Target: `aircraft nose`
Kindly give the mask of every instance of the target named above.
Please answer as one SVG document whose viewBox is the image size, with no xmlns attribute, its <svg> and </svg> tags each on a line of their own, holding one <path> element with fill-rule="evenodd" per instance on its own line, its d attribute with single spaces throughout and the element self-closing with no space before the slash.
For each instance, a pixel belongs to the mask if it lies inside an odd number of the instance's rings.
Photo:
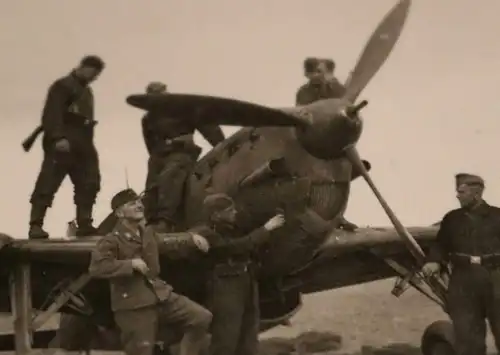
<svg viewBox="0 0 500 355">
<path fill-rule="evenodd" d="M 310 125 L 298 128 L 296 132 L 298 139 L 304 148 L 312 155 L 320 159 L 330 160 L 342 155 L 345 148 L 350 145 L 356 143 L 360 137 L 363 126 L 362 121 L 357 112 L 351 109 L 337 110 L 323 113 L 317 113 L 312 116 Z"/>
</svg>

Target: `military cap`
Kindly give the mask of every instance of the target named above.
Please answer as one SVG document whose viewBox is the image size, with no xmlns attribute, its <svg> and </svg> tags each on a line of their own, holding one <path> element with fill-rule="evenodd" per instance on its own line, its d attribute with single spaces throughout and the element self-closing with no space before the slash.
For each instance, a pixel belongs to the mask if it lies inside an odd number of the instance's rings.
<svg viewBox="0 0 500 355">
<path fill-rule="evenodd" d="M 99 57 L 95 55 L 89 55 L 84 57 L 83 57 L 80 62 L 80 66 L 94 68 L 100 71 L 104 70 L 105 65 L 104 61 Z"/>
<path fill-rule="evenodd" d="M 167 85 L 161 82 L 155 81 L 156 82 L 151 82 L 147 85 L 146 89 L 146 93 L 149 94 L 159 93 L 163 93 L 167 91 Z"/>
<path fill-rule="evenodd" d="M 119 192 L 115 195 L 113 197 L 111 201 L 111 206 L 112 210 L 115 210 L 130 202 L 138 199 L 139 197 L 135 191 L 131 189 L 126 189 Z"/>
<path fill-rule="evenodd" d="M 215 193 L 210 195 L 209 195 L 204 199 L 203 204 L 203 210 L 206 217 L 211 216 L 215 212 L 228 208 L 234 205 L 234 201 L 231 197 L 224 193 Z"/>
<path fill-rule="evenodd" d="M 457 188 L 463 184 L 471 186 L 479 186 L 484 187 L 484 180 L 480 176 L 466 173 L 459 173 L 455 175 L 456 185 Z"/>
</svg>

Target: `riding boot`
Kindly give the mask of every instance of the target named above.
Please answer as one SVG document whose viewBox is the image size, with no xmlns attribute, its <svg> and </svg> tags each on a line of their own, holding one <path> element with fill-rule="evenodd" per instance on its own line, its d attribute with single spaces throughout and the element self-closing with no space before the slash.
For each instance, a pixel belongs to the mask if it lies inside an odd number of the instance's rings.
<svg viewBox="0 0 500 355">
<path fill-rule="evenodd" d="M 38 204 L 32 204 L 30 215 L 30 227 L 28 235 L 29 239 L 48 239 L 49 235 L 43 228 L 44 219 L 47 211 L 47 206 L 42 205 Z"/>
<path fill-rule="evenodd" d="M 76 211 L 76 217 L 78 228 L 76 232 L 76 237 L 94 236 L 98 235 L 98 230 L 92 224 L 93 220 L 92 215 L 93 206 L 77 206 Z"/>
</svg>

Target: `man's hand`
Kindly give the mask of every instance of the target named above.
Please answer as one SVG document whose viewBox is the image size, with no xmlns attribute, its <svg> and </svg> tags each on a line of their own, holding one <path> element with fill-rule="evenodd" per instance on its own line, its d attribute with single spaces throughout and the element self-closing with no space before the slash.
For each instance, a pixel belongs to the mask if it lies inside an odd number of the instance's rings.
<svg viewBox="0 0 500 355">
<path fill-rule="evenodd" d="M 65 138 L 61 138 L 63 139 L 59 139 L 55 144 L 55 149 L 60 152 L 69 152 L 70 150 L 70 144 L 68 140 Z"/>
<path fill-rule="evenodd" d="M 149 271 L 149 269 L 146 263 L 140 258 L 135 258 L 137 259 L 132 259 L 132 265 L 133 269 L 139 272 L 144 275 Z"/>
<path fill-rule="evenodd" d="M 425 275 L 429 276 L 433 274 L 439 273 L 440 269 L 440 264 L 436 262 L 428 262 L 423 266 L 422 271 Z"/>
<path fill-rule="evenodd" d="M 210 246 L 207 240 L 202 236 L 194 233 L 190 234 L 192 235 L 193 241 L 197 248 L 201 251 L 205 253 L 210 249 Z"/>
<path fill-rule="evenodd" d="M 271 231 L 281 227 L 285 224 L 285 218 L 283 214 L 278 214 L 270 219 L 269 221 L 265 223 L 264 228 L 269 231 Z"/>
</svg>

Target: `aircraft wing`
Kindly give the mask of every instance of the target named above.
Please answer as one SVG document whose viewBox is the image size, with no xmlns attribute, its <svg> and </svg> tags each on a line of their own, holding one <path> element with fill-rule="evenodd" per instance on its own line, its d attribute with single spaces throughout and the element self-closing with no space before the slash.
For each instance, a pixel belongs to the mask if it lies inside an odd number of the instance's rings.
<svg viewBox="0 0 500 355">
<path fill-rule="evenodd" d="M 70 266 L 86 268 L 90 260 L 90 255 L 100 237 L 88 237 L 77 239 L 66 239 L 58 238 L 43 240 L 14 239 L 4 234 L 0 234 L 0 265 L 8 265 L 14 260 L 28 260 L 32 263 L 59 264 Z M 192 240 L 190 233 L 171 233 L 169 234 L 162 234 L 161 238 L 160 251 L 162 255 L 170 256 L 175 259 L 180 258 L 199 252 Z"/>
<path fill-rule="evenodd" d="M 293 279 L 300 280 L 302 293 L 311 293 L 393 277 L 399 277 L 397 284 L 404 289 L 412 282 L 418 287 L 422 286 L 422 280 L 416 281 L 420 276 L 413 276 L 420 271 L 415 258 L 410 253 L 394 228 L 390 227 L 369 227 L 357 229 L 354 233 L 341 230 L 332 230 L 318 249 L 312 261 L 306 266 L 291 276 L 293 285 Z M 407 227 L 409 233 L 415 238 L 426 254 L 434 243 L 439 228 L 438 224 L 426 227 Z M 432 290 L 421 289 L 429 295 L 431 299 L 435 298 Z"/>
<path fill-rule="evenodd" d="M 358 229 L 354 232 L 349 232 L 342 230 L 335 230 L 330 233 L 323 244 L 320 249 L 320 257 L 326 257 L 342 253 L 374 248 L 390 250 L 392 247 L 397 246 L 397 249 L 404 248 L 402 241 L 395 229 L 391 227 L 367 227 Z M 427 246 L 434 241 L 439 227 L 436 225 L 425 227 L 407 227 L 409 232 L 423 247 Z"/>
</svg>

